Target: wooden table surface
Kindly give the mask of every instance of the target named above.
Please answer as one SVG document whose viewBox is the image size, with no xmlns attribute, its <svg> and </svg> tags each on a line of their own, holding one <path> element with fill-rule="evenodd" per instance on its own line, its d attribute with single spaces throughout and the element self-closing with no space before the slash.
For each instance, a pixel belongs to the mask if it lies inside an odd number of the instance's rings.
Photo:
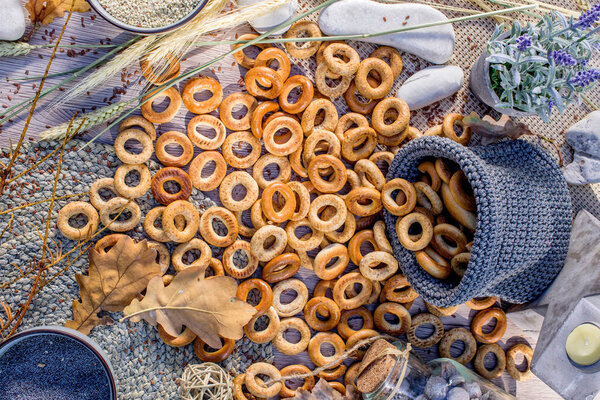
<svg viewBox="0 0 600 400">
<path fill-rule="evenodd" d="M 34 138 L 42 131 L 49 127 L 69 120 L 71 115 L 77 110 L 89 111 L 115 101 L 127 99 L 136 94 L 143 85 L 135 79 L 138 75 L 137 65 L 133 64 L 121 74 L 109 80 L 106 84 L 90 93 L 58 108 L 51 106 L 55 96 L 42 100 L 27 133 L 27 138 Z M 29 55 L 12 58 L 8 57 L 0 58 L 0 107 L 6 108 L 15 103 L 31 96 L 40 84 L 39 80 L 24 81 L 20 78 L 38 76 L 42 74 L 48 62 L 51 49 L 35 50 Z M 74 15 L 65 35 L 63 43 L 73 44 L 94 43 L 122 43 L 131 36 L 110 25 L 92 13 Z M 522 383 L 516 383 L 505 373 L 498 383 L 521 399 L 534 399 L 540 400 L 561 399 L 550 388 L 536 378 Z M 51 68 L 51 73 L 69 70 L 90 62 L 106 51 L 105 49 L 91 50 L 79 50 L 60 51 Z M 212 70 L 224 86 L 226 94 L 239 90 L 238 83 L 240 70 L 236 65 L 232 65 L 232 58 L 227 58 Z M 534 346 L 539 333 L 535 330 L 524 332 L 511 322 L 509 317 L 508 330 L 500 344 L 506 349 L 516 342 L 525 341 Z M 4 147 L 17 141 L 23 129 L 26 114 L 23 114 L 0 128 L 0 146 Z M 38 44 L 54 43 L 64 20 L 59 19 L 49 26 L 39 28 L 33 35 L 31 43 Z M 197 50 L 192 53 L 183 64 L 184 69 L 208 60 L 213 56 L 224 51 L 224 46 L 207 50 Z M 467 327 L 474 313 L 462 305 L 456 315 L 443 319 L 446 328 L 463 326 Z M 181 125 L 191 119 L 191 114 L 181 113 L 172 123 L 161 126 L 159 131 L 165 131 Z M 112 143 L 117 131 L 113 130 L 101 136 L 101 142 Z M 419 298 L 411 309 L 412 314 L 426 310 Z M 438 357 L 436 349 L 421 352 L 424 358 L 430 359 Z M 51 78 L 46 83 L 46 87 L 50 87 L 62 78 Z M 279 364 L 289 361 L 278 355 L 275 361 Z M 306 279 L 310 281 L 310 277 L 306 274 Z"/>
</svg>

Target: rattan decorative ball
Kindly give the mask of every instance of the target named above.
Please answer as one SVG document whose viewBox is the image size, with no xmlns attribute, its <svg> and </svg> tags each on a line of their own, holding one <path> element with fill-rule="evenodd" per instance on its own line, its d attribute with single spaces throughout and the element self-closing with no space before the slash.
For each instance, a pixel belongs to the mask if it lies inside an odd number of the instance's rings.
<svg viewBox="0 0 600 400">
<path fill-rule="evenodd" d="M 180 380 L 180 392 L 182 400 L 231 400 L 233 397 L 233 381 L 230 375 L 222 368 L 216 364 L 207 362 L 200 364 L 191 364 L 187 366 Z"/>
</svg>

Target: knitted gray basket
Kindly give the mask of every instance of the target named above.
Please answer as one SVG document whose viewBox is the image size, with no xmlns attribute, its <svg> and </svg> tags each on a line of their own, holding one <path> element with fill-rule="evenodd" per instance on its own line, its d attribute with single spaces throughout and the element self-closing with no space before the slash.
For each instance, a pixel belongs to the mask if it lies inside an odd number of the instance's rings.
<svg viewBox="0 0 600 400">
<path fill-rule="evenodd" d="M 396 216 L 384 210 L 387 233 L 401 268 L 410 283 L 425 301 L 439 307 L 458 305 L 476 297 L 495 296 L 512 303 L 525 303 L 533 300 L 549 285 L 562 268 L 567 254 L 571 229 L 572 215 L 570 196 L 560 168 L 544 150 L 523 140 L 512 140 L 486 146 L 465 147 L 448 139 L 439 137 L 421 137 L 410 142 L 399 150 L 390 167 L 387 179 L 402 178 L 415 182 L 420 174 L 416 167 L 426 157 L 441 157 L 456 162 L 466 175 L 473 188 L 477 205 L 478 222 L 473 244 L 471 260 L 464 276 L 460 281 L 440 280 L 431 276 L 417 264 L 414 252 L 407 250 L 399 243 L 395 228 Z"/>
</svg>

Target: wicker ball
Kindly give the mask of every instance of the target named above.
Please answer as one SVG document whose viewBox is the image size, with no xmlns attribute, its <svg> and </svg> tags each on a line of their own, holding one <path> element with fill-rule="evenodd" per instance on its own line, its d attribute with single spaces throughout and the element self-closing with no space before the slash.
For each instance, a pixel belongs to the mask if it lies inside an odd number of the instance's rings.
<svg viewBox="0 0 600 400">
<path fill-rule="evenodd" d="M 232 378 L 226 371 L 217 364 L 207 362 L 200 364 L 191 364 L 187 366 L 180 380 L 180 386 L 181 398 L 184 400 L 201 400 L 205 399 L 218 400 L 228 400 L 232 399 L 234 390 Z"/>
</svg>

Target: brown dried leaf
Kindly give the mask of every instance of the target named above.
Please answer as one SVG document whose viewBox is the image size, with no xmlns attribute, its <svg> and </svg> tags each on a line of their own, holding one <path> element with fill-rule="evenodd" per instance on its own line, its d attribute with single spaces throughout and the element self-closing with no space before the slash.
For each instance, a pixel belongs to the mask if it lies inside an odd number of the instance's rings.
<svg viewBox="0 0 600 400">
<path fill-rule="evenodd" d="M 220 276 L 209 279 L 204 279 L 204 267 L 189 267 L 178 273 L 170 284 L 166 288 L 160 277 L 152 279 L 148 285 L 144 298 L 140 301 L 135 299 L 124 310 L 126 317 L 130 317 L 135 322 L 143 319 L 154 326 L 159 323 L 167 333 L 173 336 L 178 336 L 181 332 L 184 325 L 189 328 L 208 345 L 214 348 L 221 347 L 220 337 L 238 340 L 243 336 L 243 326 L 247 324 L 255 313 L 254 307 L 236 298 L 237 284 L 233 278 Z"/>
<path fill-rule="evenodd" d="M 86 12 L 90 10 L 90 7 L 87 0 L 29 0 L 25 6 L 29 13 L 31 22 L 35 24 L 37 23 L 41 23 L 45 25 L 50 24 L 55 18 L 59 18 L 63 16 L 65 12 L 69 12 L 72 8 L 74 12 Z"/>
<path fill-rule="evenodd" d="M 150 248 L 145 240 L 136 244 L 130 237 L 124 236 L 106 253 L 100 253 L 91 248 L 89 252 L 90 265 L 87 276 L 80 274 L 75 275 L 80 288 L 80 301 L 74 300 L 73 305 L 74 320 L 67 321 L 66 326 L 86 334 L 90 332 L 93 327 L 112 323 L 112 319 L 108 316 L 98 317 L 99 311 L 117 312 L 121 311 L 141 292 L 145 289 L 149 281 L 154 277 L 160 277 L 161 269 L 155 260 L 156 256 L 156 250 Z"/>
<path fill-rule="evenodd" d="M 472 132 L 480 134 L 482 137 L 482 143 L 487 144 L 496 142 L 505 137 L 515 139 L 523 135 L 533 134 L 526 125 L 522 123 L 516 123 L 508 115 L 502 115 L 498 122 L 488 115 L 481 118 L 474 112 L 470 114 L 463 118 L 463 124 L 471 128 Z"/>
</svg>

